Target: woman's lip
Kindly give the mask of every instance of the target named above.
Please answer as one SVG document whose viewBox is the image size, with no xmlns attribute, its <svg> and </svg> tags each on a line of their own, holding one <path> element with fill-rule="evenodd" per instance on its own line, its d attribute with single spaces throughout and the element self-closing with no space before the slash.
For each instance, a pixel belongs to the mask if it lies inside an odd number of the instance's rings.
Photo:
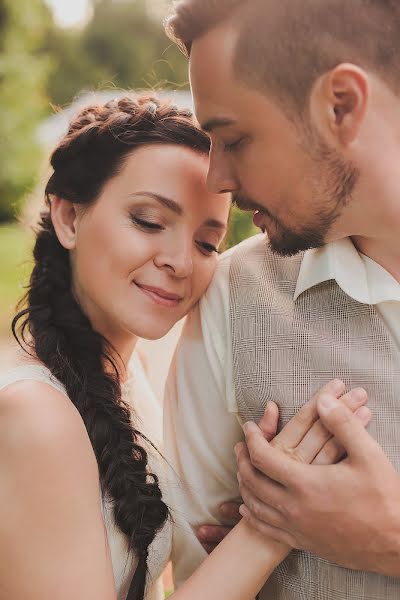
<svg viewBox="0 0 400 600">
<path fill-rule="evenodd" d="M 183 297 L 173 294 L 162 289 L 149 286 L 145 286 L 134 282 L 137 287 L 155 302 L 160 305 L 170 307 L 174 307 L 178 305 L 183 299 Z"/>
</svg>

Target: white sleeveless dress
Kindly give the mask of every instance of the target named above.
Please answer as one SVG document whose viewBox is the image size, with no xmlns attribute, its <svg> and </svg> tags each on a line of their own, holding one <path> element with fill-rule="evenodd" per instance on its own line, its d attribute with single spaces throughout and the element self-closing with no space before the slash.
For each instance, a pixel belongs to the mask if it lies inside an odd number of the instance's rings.
<svg viewBox="0 0 400 600">
<path fill-rule="evenodd" d="M 134 353 L 129 368 L 130 375 L 128 381 L 122 385 L 122 396 L 130 405 L 134 411 L 135 427 L 141 432 L 154 444 L 156 448 L 161 449 L 162 433 L 162 409 L 159 402 L 151 388 L 139 357 Z M 117 527 L 114 520 L 110 504 L 104 497 L 102 501 L 104 519 L 112 561 L 118 600 L 125 600 L 136 564 L 135 560 L 129 557 L 126 538 Z M 147 600 L 164 600 L 164 594 L 161 576 L 167 564 L 171 554 L 172 534 L 172 525 L 168 522 L 156 537 L 149 550 L 148 566 L 149 570 L 149 583 L 145 598 Z M 38 364 L 24 364 L 0 375 L 0 390 L 13 383 L 23 380 L 33 380 L 46 383 L 66 395 L 66 391 L 60 382 L 54 378 L 47 368 Z M 163 460 L 154 449 L 146 445 L 149 457 L 149 464 L 152 471 L 159 476 L 161 489 L 166 493 L 166 475 L 167 469 Z"/>
</svg>

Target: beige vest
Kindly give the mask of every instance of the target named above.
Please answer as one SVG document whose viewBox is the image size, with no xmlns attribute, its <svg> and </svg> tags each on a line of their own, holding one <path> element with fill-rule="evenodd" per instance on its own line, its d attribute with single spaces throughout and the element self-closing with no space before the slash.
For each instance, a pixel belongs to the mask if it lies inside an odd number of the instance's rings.
<svg viewBox="0 0 400 600">
<path fill-rule="evenodd" d="M 282 258 L 272 254 L 262 236 L 257 236 L 240 245 L 233 254 L 230 273 L 230 291 L 231 321 L 236 398 L 241 418 L 256 420 L 260 418 L 268 401 L 274 400 L 279 406 L 283 426 L 313 394 L 331 379 L 339 377 L 350 387 L 362 386 L 366 388 L 374 418 L 369 430 L 396 468 L 400 472 L 400 354 L 390 337 L 381 318 L 374 307 L 359 303 L 347 296 L 334 281 L 320 284 L 305 292 L 294 302 L 294 295 L 302 257 Z M 276 571 L 260 593 L 260 600 L 400 600 L 400 581 L 379 575 L 348 570 L 304 552 L 294 551 Z"/>
</svg>

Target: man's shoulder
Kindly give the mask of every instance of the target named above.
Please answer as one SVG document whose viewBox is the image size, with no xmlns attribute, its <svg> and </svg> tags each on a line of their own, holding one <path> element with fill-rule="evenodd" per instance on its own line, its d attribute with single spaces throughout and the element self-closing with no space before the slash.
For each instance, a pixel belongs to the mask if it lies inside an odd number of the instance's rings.
<svg viewBox="0 0 400 600">
<path fill-rule="evenodd" d="M 244 256 L 249 255 L 256 251 L 265 252 L 267 248 L 267 245 L 265 235 L 261 234 L 251 237 L 232 247 L 221 255 L 218 264 L 214 277 L 208 291 L 212 293 L 213 288 L 229 287 L 229 273 L 231 268 L 232 262 L 236 256 Z"/>
</svg>

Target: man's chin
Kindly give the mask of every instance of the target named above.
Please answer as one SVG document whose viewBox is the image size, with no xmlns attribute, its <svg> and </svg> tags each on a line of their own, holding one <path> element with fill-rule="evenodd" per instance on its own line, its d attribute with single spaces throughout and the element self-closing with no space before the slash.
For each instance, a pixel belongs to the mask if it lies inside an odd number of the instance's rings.
<svg viewBox="0 0 400 600">
<path fill-rule="evenodd" d="M 290 257 L 314 248 L 319 248 L 325 244 L 324 240 L 322 238 L 315 236 L 311 239 L 311 235 L 309 238 L 301 237 L 288 231 L 283 235 L 270 235 L 266 231 L 266 240 L 272 252 L 277 255 L 283 257 Z"/>
</svg>

